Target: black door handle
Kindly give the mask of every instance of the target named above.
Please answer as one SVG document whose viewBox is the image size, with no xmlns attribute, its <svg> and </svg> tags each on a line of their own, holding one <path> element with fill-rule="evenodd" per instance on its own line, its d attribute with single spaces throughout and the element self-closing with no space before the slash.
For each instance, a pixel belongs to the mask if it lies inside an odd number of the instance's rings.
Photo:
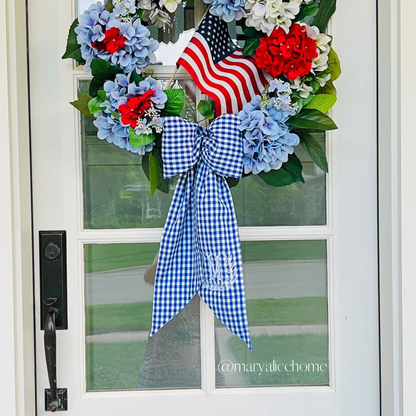
<svg viewBox="0 0 416 416">
<path fill-rule="evenodd" d="M 50 307 L 49 311 L 46 317 L 44 327 L 44 345 L 46 362 L 47 368 L 50 387 L 50 397 L 49 408 L 51 412 L 55 412 L 59 407 L 57 385 L 56 355 L 56 318 L 58 315 L 58 311 L 56 308 Z"/>
<path fill-rule="evenodd" d="M 68 401 L 66 388 L 57 388 L 57 355 L 56 351 L 57 341 L 56 330 L 64 330 L 68 328 L 67 313 L 67 273 L 66 250 L 66 231 L 40 231 L 39 236 L 40 258 L 40 277 L 41 297 L 40 301 L 41 309 L 41 329 L 44 329 L 44 346 L 47 370 L 48 374 L 50 389 L 45 389 L 45 411 L 49 411 L 54 412 L 67 410 Z"/>
</svg>

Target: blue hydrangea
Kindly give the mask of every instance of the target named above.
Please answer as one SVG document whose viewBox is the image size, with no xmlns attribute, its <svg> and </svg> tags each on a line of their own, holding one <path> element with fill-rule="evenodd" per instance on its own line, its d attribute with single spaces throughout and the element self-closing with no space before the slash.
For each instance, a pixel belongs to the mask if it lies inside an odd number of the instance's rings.
<svg viewBox="0 0 416 416">
<path fill-rule="evenodd" d="M 136 13 L 136 4 L 135 0 L 113 0 L 114 10 L 113 8 L 113 13 L 116 18 L 121 18 L 133 15 Z"/>
<path fill-rule="evenodd" d="M 289 128 L 286 124 L 289 114 L 277 108 L 272 97 L 268 103 L 262 103 L 262 97 L 256 95 L 251 101 L 245 105 L 239 115 L 241 122 L 239 129 L 243 132 L 244 154 L 243 161 L 244 171 L 246 174 L 250 173 L 257 174 L 261 172 L 267 172 L 280 169 L 283 163 L 288 162 L 288 156 L 294 152 L 294 147 L 298 145 L 300 141 L 298 136 L 290 132 Z"/>
<path fill-rule="evenodd" d="M 140 95 L 149 90 L 153 91 L 151 98 L 154 110 L 152 110 L 154 115 L 150 118 L 142 118 L 140 125 L 135 130 L 136 134 L 147 134 L 149 130 L 161 131 L 163 124 L 163 118 L 157 113 L 164 108 L 167 101 L 167 95 L 163 90 L 160 82 L 150 77 L 138 83 L 128 81 L 130 77 L 123 74 L 117 74 L 115 81 L 106 81 L 104 85 L 104 90 L 106 94 L 106 100 L 101 105 L 103 111 L 97 114 L 93 123 L 98 129 L 97 135 L 99 139 L 104 140 L 130 152 L 142 155 L 146 152 L 151 151 L 153 147 L 153 142 L 143 147 L 132 148 L 129 139 L 129 126 L 122 123 L 118 109 L 120 105 L 125 104 L 132 97 Z"/>
<path fill-rule="evenodd" d="M 245 14 L 244 8 L 247 0 L 202 0 L 207 4 L 211 4 L 210 13 L 215 16 L 217 16 L 226 22 L 230 22 L 234 20 L 240 20 Z"/>
<path fill-rule="evenodd" d="M 90 64 L 93 59 L 103 59 L 115 66 L 119 66 L 126 74 L 133 71 L 140 72 L 147 66 L 156 62 L 156 57 L 154 53 L 158 48 L 159 44 L 157 40 L 150 38 L 150 32 L 146 27 L 142 25 L 140 19 L 136 18 L 125 22 L 122 22 L 116 18 L 114 14 L 106 11 L 100 1 L 94 4 L 78 18 L 79 24 L 75 29 L 77 36 L 77 41 L 81 48 L 81 53 L 86 62 L 85 69 L 86 73 L 91 73 Z M 126 39 L 125 46 L 114 53 L 109 53 L 106 49 L 102 50 L 92 47 L 94 41 L 102 42 L 105 38 L 105 31 L 114 27 L 119 29 L 121 35 Z"/>
</svg>

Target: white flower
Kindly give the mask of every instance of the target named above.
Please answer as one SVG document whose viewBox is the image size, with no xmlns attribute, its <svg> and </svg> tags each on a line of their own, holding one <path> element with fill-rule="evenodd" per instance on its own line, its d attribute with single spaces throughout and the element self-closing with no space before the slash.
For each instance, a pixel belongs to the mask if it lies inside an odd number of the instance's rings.
<svg viewBox="0 0 416 416">
<path fill-rule="evenodd" d="M 159 2 L 159 6 L 162 7 L 164 6 L 167 10 L 171 13 L 175 12 L 178 6 L 182 1 L 183 0 L 160 0 Z"/>
<path fill-rule="evenodd" d="M 323 87 L 325 86 L 327 82 L 331 79 L 331 74 L 329 73 L 325 75 L 318 73 L 315 78 L 319 83 L 320 86 Z"/>
<path fill-rule="evenodd" d="M 320 72 L 325 71 L 328 67 L 328 56 L 331 49 L 329 43 L 331 42 L 331 38 L 325 34 L 319 33 L 319 29 L 315 27 L 312 28 L 318 33 L 316 40 L 317 47 L 318 57 L 313 60 L 312 67 L 312 72 Z"/>
<path fill-rule="evenodd" d="M 149 14 L 149 18 L 151 22 L 151 24 L 159 28 L 161 28 L 170 23 L 170 19 L 169 14 L 164 11 L 161 10 L 156 8 Z"/>
<path fill-rule="evenodd" d="M 278 0 L 247 0 L 246 8 L 247 10 L 246 19 L 246 25 L 254 28 L 257 30 L 270 35 L 273 30 L 280 27 L 284 29 L 287 34 L 288 32 L 293 20 L 299 12 L 303 0 L 292 0 L 288 1 Z"/>
<path fill-rule="evenodd" d="M 300 97 L 304 99 L 308 97 L 313 89 L 310 85 L 309 87 L 305 82 L 303 82 L 301 77 L 297 78 L 291 82 L 291 88 L 299 92 Z"/>
<path fill-rule="evenodd" d="M 151 10 L 157 6 L 153 3 L 152 4 L 152 0 L 139 0 L 137 4 L 137 8 L 141 10 Z"/>
</svg>

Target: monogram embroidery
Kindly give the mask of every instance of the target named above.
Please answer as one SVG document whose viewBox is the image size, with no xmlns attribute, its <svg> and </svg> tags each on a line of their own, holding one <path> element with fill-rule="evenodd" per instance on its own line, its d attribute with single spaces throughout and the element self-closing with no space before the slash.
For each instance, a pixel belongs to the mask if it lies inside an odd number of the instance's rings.
<svg viewBox="0 0 416 416">
<path fill-rule="evenodd" d="M 211 254 L 205 257 L 207 265 L 203 271 L 202 285 L 204 288 L 208 288 L 212 291 L 224 291 L 233 285 L 237 278 L 237 271 L 236 264 L 232 256 L 221 253 L 217 255 Z"/>
</svg>

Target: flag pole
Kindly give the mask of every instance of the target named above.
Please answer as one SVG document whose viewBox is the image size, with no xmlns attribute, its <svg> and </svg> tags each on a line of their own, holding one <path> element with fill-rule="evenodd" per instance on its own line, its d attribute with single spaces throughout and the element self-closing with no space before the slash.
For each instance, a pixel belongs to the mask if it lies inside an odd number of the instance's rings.
<svg viewBox="0 0 416 416">
<path fill-rule="evenodd" d="M 172 82 L 179 68 L 179 66 L 176 66 L 176 67 L 166 85 L 164 89 L 167 90 Z"/>
<path fill-rule="evenodd" d="M 171 84 L 174 79 L 175 76 L 178 71 L 179 67 L 180 66 L 176 66 L 176 67 L 166 85 L 164 89 L 167 90 Z M 195 31 L 198 29 L 200 24 L 207 13 L 208 13 L 209 9 L 210 8 L 207 8 L 200 21 Z"/>
</svg>

